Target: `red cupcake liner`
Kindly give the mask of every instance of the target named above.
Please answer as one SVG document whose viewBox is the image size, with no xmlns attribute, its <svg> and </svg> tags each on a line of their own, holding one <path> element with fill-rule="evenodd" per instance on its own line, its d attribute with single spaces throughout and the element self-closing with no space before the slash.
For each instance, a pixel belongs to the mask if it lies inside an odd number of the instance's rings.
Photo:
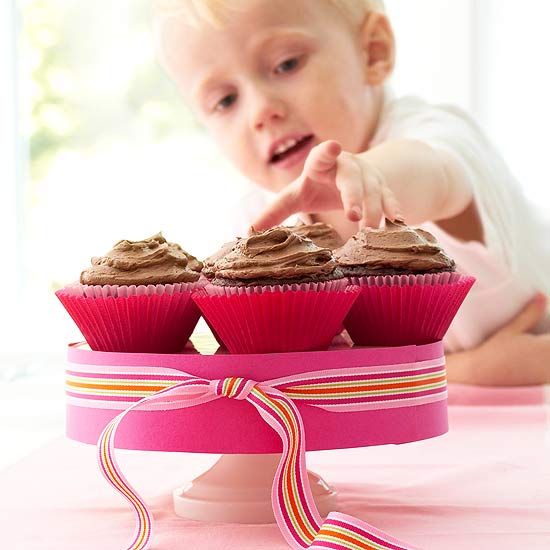
<svg viewBox="0 0 550 550">
<path fill-rule="evenodd" d="M 350 277 L 350 283 L 360 286 L 361 292 L 344 321 L 344 326 L 355 344 L 363 346 L 395 346 L 428 344 L 442 339 L 449 327 L 459 308 L 475 281 L 474 277 L 448 272 L 435 274 L 388 276 Z"/>
<path fill-rule="evenodd" d="M 327 349 L 340 328 L 343 320 L 360 292 L 359 288 L 351 285 L 345 280 L 297 285 L 281 285 L 249 287 L 225 287 L 214 285 L 207 285 L 193 295 L 193 299 L 200 309 L 208 324 L 231 353 L 245 354 L 319 350 Z"/>
<path fill-rule="evenodd" d="M 93 286 L 75 284 L 65 287 L 55 293 L 80 330 L 92 350 L 99 351 L 147 353 L 176 353 L 183 350 L 200 317 L 200 312 L 192 299 L 192 293 L 202 285 L 192 283 L 139 286 L 122 286 L 115 285 Z"/>
</svg>

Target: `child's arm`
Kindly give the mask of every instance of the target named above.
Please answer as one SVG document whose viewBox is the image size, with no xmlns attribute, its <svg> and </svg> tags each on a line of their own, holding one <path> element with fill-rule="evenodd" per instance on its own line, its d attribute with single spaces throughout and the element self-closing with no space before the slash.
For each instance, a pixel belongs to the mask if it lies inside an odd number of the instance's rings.
<svg viewBox="0 0 550 550">
<path fill-rule="evenodd" d="M 528 332 L 539 322 L 546 310 L 546 298 L 539 293 L 513 320 L 476 348 L 447 355 L 447 372 L 449 382 L 481 385 L 502 386 L 535 385 L 550 383 L 550 334 L 534 335 Z"/>
<path fill-rule="evenodd" d="M 398 200 L 407 225 L 414 225 L 429 221 L 435 221 L 452 218 L 465 210 L 472 200 L 473 194 L 465 170 L 457 159 L 443 150 L 437 150 L 421 141 L 402 139 L 383 143 L 358 155 L 359 161 L 364 164 L 363 173 L 378 172 L 379 176 L 393 192 Z"/>
<path fill-rule="evenodd" d="M 393 219 L 403 217 L 409 224 L 413 224 L 450 218 L 462 212 L 472 201 L 472 191 L 464 170 L 453 156 L 416 140 L 399 140 L 387 142 L 357 155 L 341 151 L 339 144 L 333 141 L 324 142 L 312 149 L 300 177 L 281 191 L 275 200 L 254 222 L 254 228 L 261 230 L 279 224 L 292 214 L 299 212 L 312 213 L 342 208 L 349 219 L 373 227 L 378 227 L 383 216 Z"/>
</svg>

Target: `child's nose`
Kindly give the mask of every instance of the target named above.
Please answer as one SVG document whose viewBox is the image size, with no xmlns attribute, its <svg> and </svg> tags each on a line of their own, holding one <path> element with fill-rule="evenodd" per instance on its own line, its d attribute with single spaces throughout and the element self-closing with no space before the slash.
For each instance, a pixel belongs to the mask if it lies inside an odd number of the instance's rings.
<svg viewBox="0 0 550 550">
<path fill-rule="evenodd" d="M 286 108 L 284 103 L 280 98 L 267 94 L 256 94 L 251 111 L 251 125 L 254 130 L 261 130 L 266 127 L 283 119 L 286 115 Z"/>
</svg>

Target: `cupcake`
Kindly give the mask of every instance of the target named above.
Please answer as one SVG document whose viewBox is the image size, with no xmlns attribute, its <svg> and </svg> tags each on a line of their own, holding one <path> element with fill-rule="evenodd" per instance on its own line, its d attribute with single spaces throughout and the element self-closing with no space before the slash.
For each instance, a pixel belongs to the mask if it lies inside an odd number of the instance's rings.
<svg viewBox="0 0 550 550">
<path fill-rule="evenodd" d="M 338 268 L 330 249 L 317 246 L 309 239 L 298 235 L 285 227 L 276 227 L 238 240 L 229 252 L 220 256 L 210 269 L 211 282 L 192 296 L 208 323 L 231 353 L 259 353 L 319 350 L 328 348 L 360 290 L 351 286 Z"/>
<path fill-rule="evenodd" d="M 355 344 L 367 346 L 393 346 L 430 343 L 442 339 L 475 279 L 458 273 L 454 262 L 443 250 L 433 235 L 426 231 L 412 228 L 399 221 L 393 222 L 386 220 L 385 227 L 380 229 L 363 228 L 334 253 L 338 266 L 353 284 L 361 287 L 361 293 L 345 320 L 344 325 Z"/>
<path fill-rule="evenodd" d="M 202 263 L 186 252 L 177 244 L 168 242 L 160 233 L 140 241 L 120 240 L 106 255 L 92 258 L 90 267 L 81 272 L 80 281 L 59 290 L 56 294 L 79 328 L 90 347 L 97 351 L 155 353 L 171 353 L 181 351 L 185 346 L 200 316 L 200 312 L 191 298 L 192 293 L 201 286 L 199 282 Z"/>
</svg>

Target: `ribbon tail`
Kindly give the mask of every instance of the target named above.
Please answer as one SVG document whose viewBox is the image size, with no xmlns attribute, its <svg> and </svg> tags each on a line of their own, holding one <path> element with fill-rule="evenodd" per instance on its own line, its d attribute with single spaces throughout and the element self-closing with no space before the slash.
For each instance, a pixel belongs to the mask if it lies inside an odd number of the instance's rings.
<svg viewBox="0 0 550 550">
<path fill-rule="evenodd" d="M 313 543 L 310 547 L 311 550 L 320 550 L 329 548 L 333 550 L 356 550 L 360 549 L 369 550 L 421 550 L 417 547 L 403 542 L 395 538 L 363 521 L 343 513 L 331 512 L 321 527 Z"/>
<path fill-rule="evenodd" d="M 195 406 L 218 398 L 216 395 L 208 394 L 208 381 L 196 380 L 187 381 L 161 391 L 136 403 L 109 422 L 99 437 L 97 448 L 99 465 L 104 476 L 111 485 L 129 501 L 135 512 L 136 518 L 136 525 L 133 539 L 127 550 L 146 550 L 152 538 L 153 532 L 153 517 L 144 501 L 123 475 L 118 465 L 114 455 L 116 430 L 126 415 L 137 408 L 145 408 L 156 401 L 163 400 L 174 394 L 181 399 L 189 394 L 187 403 L 183 400 L 178 402 L 181 407 Z M 201 397 L 197 397 L 197 390 L 205 392 Z M 169 401 L 165 405 L 169 407 Z"/>
<path fill-rule="evenodd" d="M 128 482 L 121 472 L 118 466 L 113 453 L 114 447 L 114 439 L 116 432 L 116 428 L 128 411 L 125 411 L 113 419 L 106 427 L 99 438 L 98 445 L 98 460 L 102 473 L 110 484 L 129 501 L 134 509 L 136 517 L 136 526 L 132 543 L 128 546 L 128 550 L 145 550 L 148 546 L 153 534 L 153 521 L 152 516 L 147 506 L 143 500 Z"/>
<path fill-rule="evenodd" d="M 247 398 L 256 408 L 262 417 L 280 436 L 283 446 L 283 452 L 275 477 L 272 490 L 272 501 L 275 518 L 281 531 L 287 542 L 293 548 L 298 550 L 310 547 L 322 525 L 322 519 L 316 507 L 308 480 L 305 462 L 305 441 L 303 424 L 300 415 L 291 400 L 278 390 L 262 386 L 256 386 Z"/>
<path fill-rule="evenodd" d="M 256 386 L 247 398 L 256 408 L 265 421 L 280 435 L 283 445 L 283 451 L 272 488 L 272 501 L 275 517 L 279 527 L 288 544 L 296 550 L 306 549 L 317 550 L 329 548 L 333 550 L 419 550 L 417 547 L 403 543 L 363 521 L 348 515 L 331 511 L 324 523 L 316 507 L 307 476 L 305 456 L 305 440 L 302 419 L 294 404 L 280 391 L 272 388 Z"/>
</svg>

